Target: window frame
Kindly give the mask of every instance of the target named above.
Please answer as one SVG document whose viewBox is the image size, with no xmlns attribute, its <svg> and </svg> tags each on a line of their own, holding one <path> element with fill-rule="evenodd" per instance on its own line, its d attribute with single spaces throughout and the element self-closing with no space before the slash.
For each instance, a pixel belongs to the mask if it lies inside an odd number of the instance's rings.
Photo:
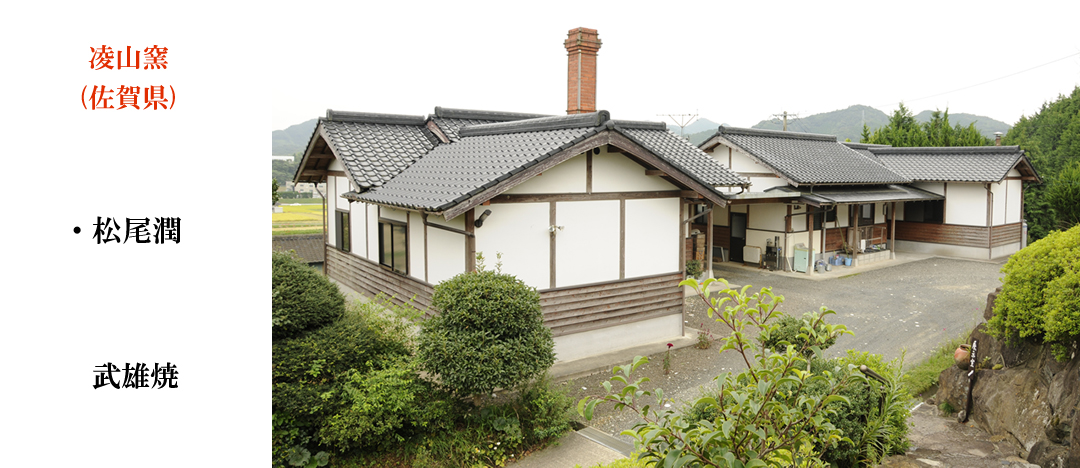
<svg viewBox="0 0 1080 468">
<path fill-rule="evenodd" d="M 335 233 L 336 237 L 335 247 L 344 252 L 351 252 L 351 244 L 350 221 L 351 213 L 345 210 L 335 209 Z"/>
<path fill-rule="evenodd" d="M 378 261 L 380 265 L 400 274 L 409 275 L 409 250 L 408 227 L 407 223 L 384 218 L 378 219 Z M 399 231 L 402 235 L 402 245 L 398 246 L 394 241 L 395 235 L 395 231 Z M 398 253 L 399 247 L 402 254 L 401 266 L 395 260 L 399 258 Z M 387 241 L 389 244 L 390 258 L 386 259 L 387 247 Z M 386 228 L 389 228 L 390 235 L 388 240 L 386 237 Z"/>
</svg>

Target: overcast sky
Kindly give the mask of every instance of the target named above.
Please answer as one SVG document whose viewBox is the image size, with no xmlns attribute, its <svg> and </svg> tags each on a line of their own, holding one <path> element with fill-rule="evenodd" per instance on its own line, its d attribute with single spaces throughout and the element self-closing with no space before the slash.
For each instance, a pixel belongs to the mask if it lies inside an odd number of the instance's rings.
<svg viewBox="0 0 1080 468">
<path fill-rule="evenodd" d="M 1011 124 L 1080 84 L 1080 2 L 862 2 L 823 4 L 819 2 L 526 2 L 441 2 L 433 4 L 356 2 L 332 7 L 302 7 L 274 12 L 273 56 L 282 58 L 270 71 L 274 130 L 325 115 L 326 109 L 417 115 L 431 114 L 435 106 L 564 115 L 567 87 L 567 55 L 562 43 L 572 27 L 597 28 L 603 45 L 599 52 L 597 104 L 619 119 L 672 121 L 661 114 L 693 114 L 733 126 L 748 127 L 783 111 L 807 116 L 863 103 L 889 113 L 902 101 L 914 112 L 936 109 L 983 115 Z"/>
</svg>

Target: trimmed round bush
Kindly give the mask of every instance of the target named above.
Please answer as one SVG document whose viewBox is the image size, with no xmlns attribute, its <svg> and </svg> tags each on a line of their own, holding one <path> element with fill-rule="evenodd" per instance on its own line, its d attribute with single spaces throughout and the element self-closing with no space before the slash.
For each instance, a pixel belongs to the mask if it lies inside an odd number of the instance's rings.
<svg viewBox="0 0 1080 468">
<path fill-rule="evenodd" d="M 1080 285 L 1080 224 L 1067 231 L 1056 231 L 1014 254 L 1001 270 L 1005 274 L 1002 290 L 994 303 L 994 315 L 988 323 L 990 332 L 998 338 L 1035 338 L 1042 337 L 1044 342 L 1051 344 L 1055 355 L 1060 361 L 1068 358 L 1068 347 L 1080 334 L 1080 297 L 1075 293 Z"/>
<path fill-rule="evenodd" d="M 345 311 L 345 300 L 338 288 L 323 275 L 288 253 L 273 252 L 272 269 L 272 323 L 274 339 L 294 337 L 306 331 L 316 329 L 331 323 L 341 318 Z"/>
<path fill-rule="evenodd" d="M 488 394 L 496 388 L 513 388 L 547 371 L 554 362 L 554 344 L 550 330 L 543 325 L 538 292 L 513 276 L 493 271 L 479 271 L 460 275 L 436 285 L 431 304 L 440 313 L 422 324 L 418 352 L 424 370 L 439 376 L 443 385 L 459 396 Z"/>
</svg>

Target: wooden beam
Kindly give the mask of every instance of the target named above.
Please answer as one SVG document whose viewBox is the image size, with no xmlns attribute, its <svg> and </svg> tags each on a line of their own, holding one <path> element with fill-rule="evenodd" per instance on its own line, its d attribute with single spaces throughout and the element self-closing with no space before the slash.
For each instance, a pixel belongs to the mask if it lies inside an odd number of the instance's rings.
<svg viewBox="0 0 1080 468">
<path fill-rule="evenodd" d="M 309 159 L 336 159 L 335 155 L 331 154 L 323 153 L 315 153 L 317 154 L 313 154 L 309 155 Z"/>
<path fill-rule="evenodd" d="M 593 154 L 591 149 L 590 151 L 586 153 L 586 187 L 585 191 L 588 195 L 592 193 L 593 171 Z"/>
<path fill-rule="evenodd" d="M 301 174 L 301 176 L 335 176 L 346 177 L 346 174 L 342 171 L 321 170 L 317 169 L 305 169 Z"/>
<path fill-rule="evenodd" d="M 698 199 L 703 198 L 701 194 L 695 191 L 691 190 L 683 190 L 680 195 L 684 198 L 694 199 Z"/>
<path fill-rule="evenodd" d="M 441 225 L 427 222 L 425 215 L 424 221 L 424 225 L 430 227 L 447 231 L 463 235 L 467 237 L 475 237 L 475 234 L 473 232 L 461 230 L 456 228 Z"/>
<path fill-rule="evenodd" d="M 581 193 L 555 194 L 503 194 L 491 198 L 489 202 L 498 204 L 509 203 L 531 203 L 560 201 L 594 201 L 636 199 L 669 198 L 676 198 L 681 196 L 681 191 L 670 191 L 611 192 L 585 194 Z"/>
<path fill-rule="evenodd" d="M 468 234 L 465 239 L 466 245 L 466 272 L 474 272 L 476 269 L 476 254 L 474 216 L 474 209 L 469 209 L 465 214 L 465 229 Z"/>
<path fill-rule="evenodd" d="M 667 176 L 667 175 L 664 171 L 656 170 L 648 170 L 648 169 L 645 171 L 645 175 L 650 176 Z"/>
<path fill-rule="evenodd" d="M 712 272 L 713 259 L 714 241 L 713 239 L 714 235 L 713 231 L 714 229 L 713 211 L 714 205 L 710 202 L 707 209 L 707 230 L 706 234 L 707 238 L 706 249 L 706 267 L 703 271 Z"/>
</svg>

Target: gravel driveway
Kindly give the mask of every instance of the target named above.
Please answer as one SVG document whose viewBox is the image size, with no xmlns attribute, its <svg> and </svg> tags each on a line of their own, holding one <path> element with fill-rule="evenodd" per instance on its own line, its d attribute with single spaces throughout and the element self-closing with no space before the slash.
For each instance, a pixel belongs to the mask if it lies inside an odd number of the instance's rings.
<svg viewBox="0 0 1080 468">
<path fill-rule="evenodd" d="M 855 334 L 841 337 L 825 354 L 829 357 L 839 356 L 852 349 L 880 354 L 889 360 L 899 357 L 906 349 L 905 368 L 916 363 L 941 343 L 966 333 L 981 320 L 987 294 L 1000 285 L 1000 270 L 1006 259 L 991 262 L 933 257 L 828 280 L 813 280 L 782 275 L 744 267 L 726 265 L 715 270 L 715 275 L 726 279 L 733 285 L 752 285 L 750 292 L 767 286 L 786 299 L 779 309 L 791 316 L 826 306 L 837 312 L 826 320 L 847 326 Z M 672 371 L 664 376 L 661 365 L 664 354 L 650 355 L 650 362 L 635 373 L 633 377 L 648 377 L 651 381 L 643 386 L 647 389 L 663 388 L 665 397 L 674 399 L 674 406 L 697 399 L 702 385 L 713 385 L 713 378 L 721 373 L 743 368 L 742 357 L 732 351 L 719 354 L 717 345 L 709 349 L 684 348 L 672 351 Z M 629 410 L 613 412 L 610 405 L 598 405 L 596 415 L 589 425 L 613 435 L 630 428 L 641 419 Z M 711 322 L 706 313 L 707 308 L 698 297 L 688 297 L 683 318 L 687 327 L 710 331 L 715 339 L 721 336 L 722 324 Z M 587 396 L 595 396 L 603 392 L 602 384 L 611 374 L 603 373 L 568 381 L 575 401 Z M 633 442 L 628 436 L 617 436 L 622 440 Z"/>
</svg>

